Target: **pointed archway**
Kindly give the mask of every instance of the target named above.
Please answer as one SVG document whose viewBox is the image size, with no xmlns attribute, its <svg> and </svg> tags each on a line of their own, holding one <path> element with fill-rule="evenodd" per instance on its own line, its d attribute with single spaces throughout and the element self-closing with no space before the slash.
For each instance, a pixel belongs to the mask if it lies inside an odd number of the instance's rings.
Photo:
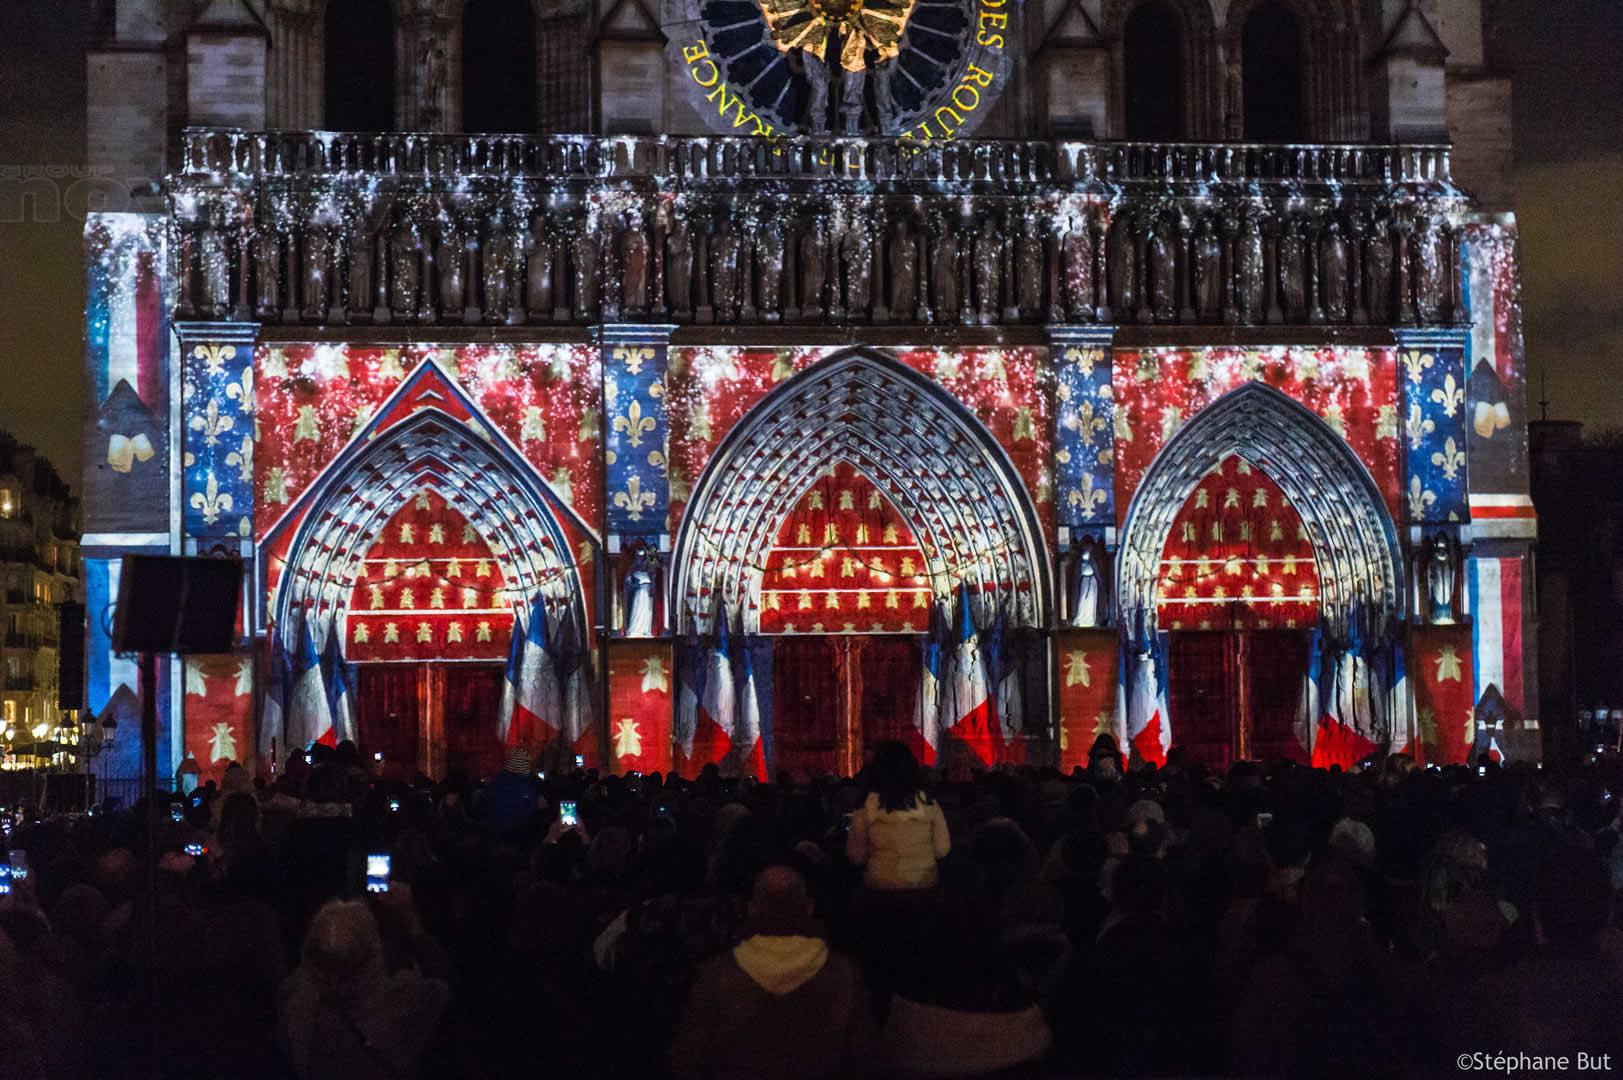
<svg viewBox="0 0 1623 1080">
<path fill-rule="evenodd" d="M 677 631 L 707 633 L 718 595 L 730 612 L 740 613 L 744 632 L 760 632 L 762 580 L 784 520 L 815 481 L 845 462 L 862 475 L 907 522 L 922 551 L 932 592 L 942 602 L 960 582 L 968 585 L 987 623 L 1000 610 L 1014 628 L 1042 628 L 1052 624 L 1052 583 L 1046 546 L 1031 499 L 1008 456 L 985 427 L 944 389 L 904 364 L 867 350 L 854 350 L 828 359 L 787 381 L 768 396 L 728 435 L 701 475 L 678 532 L 673 557 Z"/>
<path fill-rule="evenodd" d="M 597 541 L 524 458 L 483 419 L 476 406 L 431 359 L 411 374 L 268 533 L 261 551 L 286 550 L 286 559 L 276 583 L 270 618 L 279 633 L 291 632 L 295 611 L 313 615 L 320 648 L 329 627 L 342 627 L 364 558 L 383 528 L 407 502 L 426 490 L 436 493 L 479 533 L 500 565 L 507 606 L 518 611 L 539 591 L 555 609 L 571 605 L 583 617 L 583 590 L 570 535 L 584 535 L 593 547 Z"/>
<path fill-rule="evenodd" d="M 1134 634 L 1155 631 L 1160 561 L 1175 519 L 1203 477 L 1233 454 L 1265 471 L 1300 515 L 1313 549 L 1320 586 L 1320 617 L 1331 640 L 1345 640 L 1352 629 L 1365 643 L 1385 638 L 1401 615 L 1401 561 L 1396 530 L 1374 479 L 1349 446 L 1321 417 L 1283 393 L 1257 381 L 1232 391 L 1195 416 L 1156 455 L 1135 493 L 1123 527 L 1117 571 L 1117 587 L 1123 627 Z"/>
</svg>

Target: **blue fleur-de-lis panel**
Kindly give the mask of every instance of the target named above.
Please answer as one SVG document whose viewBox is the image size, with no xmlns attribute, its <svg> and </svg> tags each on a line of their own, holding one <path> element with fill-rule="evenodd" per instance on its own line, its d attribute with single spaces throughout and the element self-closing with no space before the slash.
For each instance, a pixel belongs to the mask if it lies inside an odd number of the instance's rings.
<svg viewBox="0 0 1623 1080">
<path fill-rule="evenodd" d="M 657 535 L 666 531 L 669 500 L 667 449 L 668 424 L 665 391 L 667 352 L 665 344 L 613 343 L 604 345 L 605 458 L 607 483 L 606 512 L 608 532 L 625 535 Z"/>
<path fill-rule="evenodd" d="M 1397 337 L 1404 415 L 1401 419 L 1404 458 L 1403 493 L 1407 520 L 1413 524 L 1464 523 L 1469 520 L 1467 485 L 1467 385 L 1464 367 L 1464 334 L 1452 331 L 1398 331 Z"/>
<path fill-rule="evenodd" d="M 200 538 L 249 537 L 253 535 L 254 450 L 256 439 L 253 386 L 252 339 L 195 338 L 182 334 L 183 396 L 183 523 L 186 536 Z"/>
<path fill-rule="evenodd" d="M 1056 345 L 1057 401 L 1054 447 L 1059 526 L 1115 525 L 1114 472 L 1114 410 L 1111 351 L 1107 342 L 1083 341 Z"/>
</svg>

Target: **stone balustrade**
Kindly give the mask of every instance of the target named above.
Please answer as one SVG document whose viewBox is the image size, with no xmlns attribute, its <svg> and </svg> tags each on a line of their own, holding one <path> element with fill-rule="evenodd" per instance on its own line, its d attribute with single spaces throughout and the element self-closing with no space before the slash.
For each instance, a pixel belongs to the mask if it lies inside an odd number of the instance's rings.
<svg viewBox="0 0 1623 1080">
<path fill-rule="evenodd" d="M 1450 325 L 1460 314 L 1456 228 L 1470 203 L 1451 183 L 1446 146 L 1101 143 L 979 140 L 930 144 L 894 139 L 371 134 L 187 129 L 180 170 L 167 183 L 174 217 L 177 316 L 313 324 L 504 324 L 617 322 L 985 324 L 1094 322 Z"/>
</svg>

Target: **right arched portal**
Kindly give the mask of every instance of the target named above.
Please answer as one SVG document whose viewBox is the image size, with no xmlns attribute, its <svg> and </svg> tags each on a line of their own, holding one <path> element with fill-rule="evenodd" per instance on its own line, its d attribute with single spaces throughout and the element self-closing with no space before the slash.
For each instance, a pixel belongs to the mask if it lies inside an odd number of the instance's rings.
<svg viewBox="0 0 1623 1080">
<path fill-rule="evenodd" d="M 1300 757 L 1293 726 L 1307 668 L 1310 627 L 1329 648 L 1388 640 L 1400 618 L 1401 568 L 1395 527 L 1369 471 L 1335 430 L 1309 409 L 1265 384 L 1256 381 L 1231 392 L 1197 415 L 1160 450 L 1138 487 L 1123 526 L 1117 584 L 1124 646 L 1136 652 L 1168 631 L 1167 651 L 1155 662 L 1167 737 L 1215 765 L 1239 757 Z M 1145 717 L 1127 716 L 1127 731 L 1137 731 Z M 1380 724 L 1398 719 L 1387 712 Z"/>
</svg>

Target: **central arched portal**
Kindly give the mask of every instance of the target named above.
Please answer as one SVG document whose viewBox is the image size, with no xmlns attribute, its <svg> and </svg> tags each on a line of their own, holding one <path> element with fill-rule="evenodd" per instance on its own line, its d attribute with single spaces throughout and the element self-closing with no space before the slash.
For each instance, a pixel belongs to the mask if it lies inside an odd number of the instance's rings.
<svg viewBox="0 0 1623 1080">
<path fill-rule="evenodd" d="M 1239 758 L 1299 758 L 1319 764 L 1346 764 L 1376 747 L 1400 745 L 1408 738 L 1408 707 L 1398 689 L 1402 565 L 1393 521 L 1370 473 L 1344 440 L 1313 411 L 1259 381 L 1231 392 L 1196 416 L 1159 451 L 1136 492 L 1123 527 L 1117 571 L 1126 678 L 1119 734 L 1144 758 L 1160 761 L 1174 743 L 1215 767 Z"/>
<path fill-rule="evenodd" d="M 1048 737 L 1046 628 L 1053 624 L 1049 557 L 1031 499 L 1005 451 L 974 415 L 931 379 L 888 357 L 860 349 L 828 359 L 776 388 L 729 434 L 701 475 L 675 540 L 672 589 L 678 634 L 686 641 L 715 642 L 718 612 L 726 613 L 733 651 L 749 650 L 753 677 L 762 685 L 763 740 L 769 769 L 795 773 L 852 772 L 861 765 L 862 747 L 882 738 L 904 738 L 930 759 L 942 746 L 980 762 L 1024 758 L 1031 740 Z M 987 730 L 955 727 L 956 712 L 973 712 L 950 672 L 953 657 L 973 652 L 992 701 Z M 702 679 L 702 662 L 679 664 L 691 681 Z M 685 750 L 678 716 L 679 763 Z"/>
</svg>

